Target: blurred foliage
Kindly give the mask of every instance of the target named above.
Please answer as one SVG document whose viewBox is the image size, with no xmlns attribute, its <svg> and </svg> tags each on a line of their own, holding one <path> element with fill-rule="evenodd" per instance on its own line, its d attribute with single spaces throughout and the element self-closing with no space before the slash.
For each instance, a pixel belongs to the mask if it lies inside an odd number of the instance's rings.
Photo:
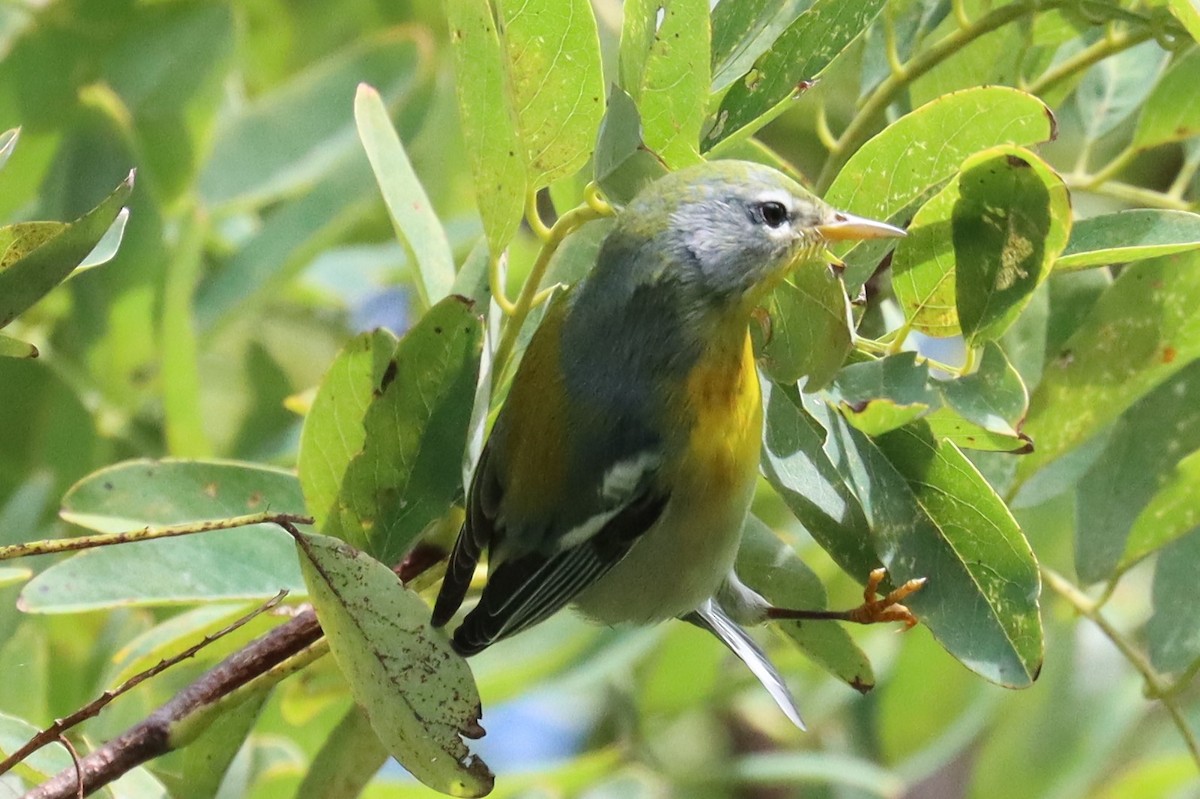
<svg viewBox="0 0 1200 799">
<path fill-rule="evenodd" d="M 0 184 L 0 547 L 268 514 L 309 514 L 317 524 L 293 540 L 273 524 L 10 561 L 0 571 L 0 755 L 138 672 L 218 631 L 282 587 L 317 605 L 334 657 L 311 651 L 298 673 L 259 682 L 178 734 L 188 744 L 102 789 L 116 797 L 429 797 L 388 755 L 433 789 L 478 796 L 493 784 L 466 735 L 488 764 L 504 797 L 1198 797 L 1200 629 L 1193 594 L 1200 561 L 1200 103 L 1200 11 L 1193 0 L 777 0 L 521 0 L 294 0 L 17 0 L 0 11 Z M 894 581 L 930 577 L 910 604 L 924 623 L 909 634 L 782 623 L 756 633 L 800 699 L 811 732 L 796 731 L 742 666 L 701 630 L 674 623 L 647 630 L 599 630 L 564 614 L 464 664 L 428 626 L 424 602 L 438 569 L 402 588 L 387 571 L 418 542 L 443 548 L 458 523 L 463 477 L 553 284 L 586 275 L 612 210 L 658 174 L 707 158 L 757 159 L 793 174 L 840 209 L 909 227 L 907 239 L 834 248 L 845 270 L 803 267 L 771 297 L 759 345 L 767 416 L 756 520 L 738 564 L 747 582 L 782 602 L 851 606 L 868 571 L 883 564 Z M 69 734 L 81 755 L 119 734 L 278 620 L 261 617 L 127 694 Z M 0 792 L 18 792 L 71 765 L 67 750 L 52 744 L 0 777 Z"/>
</svg>

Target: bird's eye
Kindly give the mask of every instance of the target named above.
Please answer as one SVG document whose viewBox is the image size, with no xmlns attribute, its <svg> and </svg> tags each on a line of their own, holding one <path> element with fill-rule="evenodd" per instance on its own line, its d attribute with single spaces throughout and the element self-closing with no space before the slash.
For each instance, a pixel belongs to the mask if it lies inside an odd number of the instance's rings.
<svg viewBox="0 0 1200 799">
<path fill-rule="evenodd" d="M 788 220 L 788 212 L 786 207 L 782 203 L 775 201 L 767 201 L 759 204 L 758 210 L 762 220 L 766 225 L 772 228 L 778 228 L 784 225 Z"/>
</svg>

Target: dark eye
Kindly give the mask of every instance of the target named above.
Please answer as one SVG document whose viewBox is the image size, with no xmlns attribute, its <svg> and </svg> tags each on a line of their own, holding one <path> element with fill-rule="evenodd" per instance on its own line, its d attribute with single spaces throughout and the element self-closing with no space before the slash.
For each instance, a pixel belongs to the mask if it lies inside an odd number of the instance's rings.
<svg viewBox="0 0 1200 799">
<path fill-rule="evenodd" d="M 759 204 L 758 210 L 762 220 L 766 225 L 772 228 L 778 228 L 784 225 L 788 220 L 788 212 L 786 208 L 782 203 L 774 201 L 769 201 Z"/>
</svg>

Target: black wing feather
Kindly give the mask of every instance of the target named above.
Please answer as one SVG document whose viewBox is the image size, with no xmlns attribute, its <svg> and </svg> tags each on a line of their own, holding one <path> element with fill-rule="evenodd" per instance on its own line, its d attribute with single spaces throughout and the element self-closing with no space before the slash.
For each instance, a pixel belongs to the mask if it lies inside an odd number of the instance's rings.
<svg viewBox="0 0 1200 799">
<path fill-rule="evenodd" d="M 514 634 L 544 619 L 560 609 L 619 562 L 637 539 L 658 519 L 668 499 L 667 495 L 646 492 L 629 502 L 593 536 L 577 545 L 550 555 L 530 553 L 505 562 L 491 570 L 478 606 L 469 613 L 454 634 L 453 643 L 455 649 L 464 656 L 475 654 L 501 639 Z"/>
</svg>

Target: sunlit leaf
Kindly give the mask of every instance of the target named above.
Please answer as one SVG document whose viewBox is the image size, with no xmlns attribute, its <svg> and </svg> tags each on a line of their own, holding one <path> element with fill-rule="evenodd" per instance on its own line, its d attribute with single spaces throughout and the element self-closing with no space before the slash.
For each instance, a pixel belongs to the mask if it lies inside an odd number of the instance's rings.
<svg viewBox="0 0 1200 799">
<path fill-rule="evenodd" d="M 39 354 L 37 347 L 32 344 L 13 338 L 0 333 L 0 357 L 7 357 L 23 359 L 28 358 L 36 358 Z"/>
<path fill-rule="evenodd" d="M 905 352 L 875 360 L 852 364 L 841 370 L 835 379 L 831 391 L 839 410 L 853 426 L 871 435 L 879 435 L 898 428 L 914 420 L 939 404 L 939 398 L 930 384 L 928 364 L 917 362 L 915 353 Z"/>
<path fill-rule="evenodd" d="M 1068 244 L 1053 265 L 1056 271 L 1073 270 L 1096 266 L 1131 262 L 1200 248 L 1200 215 L 1183 211 L 1152 209 L 1131 209 L 1085 219 L 1074 224 Z"/>
<path fill-rule="evenodd" d="M 482 324 L 468 303 L 452 295 L 429 310 L 401 341 L 380 375 L 375 373 L 379 363 L 375 351 L 354 358 L 344 400 L 336 396 L 342 392 L 331 387 L 330 413 L 334 415 L 322 424 L 330 429 L 350 424 L 349 414 L 332 407 L 346 401 L 357 411 L 368 365 L 372 380 L 370 402 L 361 418 L 363 448 L 347 463 L 333 507 L 316 512 L 327 520 L 320 530 L 358 546 L 384 562 L 395 564 L 427 524 L 444 514 L 461 489 L 461 467 L 482 349 Z M 311 436 L 312 449 L 306 449 L 300 468 L 305 471 L 313 458 L 327 461 L 318 467 L 324 473 L 316 500 L 324 496 L 348 449 L 335 446 L 328 457 L 322 453 L 320 441 L 329 439 L 329 433 Z"/>
<path fill-rule="evenodd" d="M 1061 179 L 1040 159 L 1022 148 L 1000 147 L 976 155 L 964 162 L 958 181 L 959 190 L 952 214 L 952 233 L 956 265 L 956 301 L 960 325 L 969 345 L 1000 337 L 1028 302 L 1033 291 L 1049 274 L 1053 261 L 1065 246 L 1070 232 L 1071 210 L 1069 195 Z"/>
<path fill-rule="evenodd" d="M 812 4 L 812 0 L 790 0 L 782 4 L 771 0 L 748 0 L 744 2 L 717 3 L 712 13 L 712 53 L 713 93 L 719 92 L 750 70 L 756 60 L 766 52 L 780 35 L 795 21 L 796 17 Z"/>
<path fill-rule="evenodd" d="M 0 232 L 6 236 L 0 242 L 3 246 L 3 253 L 0 257 L 0 328 L 5 326 L 69 275 L 89 254 L 110 228 L 132 191 L 133 173 L 99 205 L 71 224 L 52 228 L 28 228 L 17 225 Z M 32 235 L 22 235 L 21 230 L 28 230 Z M 57 224 L 53 223 L 24 223 L 36 225 Z"/>
<path fill-rule="evenodd" d="M 396 231 L 418 272 L 417 289 L 426 308 L 448 294 L 455 277 L 453 258 L 445 232 L 433 210 L 430 202 L 412 167 L 407 154 L 388 116 L 387 109 L 377 91 L 365 84 L 359 84 L 355 101 L 355 115 L 359 136 L 370 161 Z"/>
<path fill-rule="evenodd" d="M 335 504 L 347 467 L 362 449 L 366 435 L 363 420 L 399 342 L 396 337 L 386 330 L 377 330 L 357 336 L 348 342 L 325 375 L 307 413 L 301 436 L 298 460 L 300 484 L 308 507 L 318 529 L 323 528 Z"/>
<path fill-rule="evenodd" d="M 825 199 L 836 207 L 872 219 L 889 220 L 944 181 L 953 176 L 967 156 L 986 148 L 1002 144 L 1031 145 L 1053 138 L 1056 126 L 1051 110 L 1036 97 L 1012 88 L 992 86 L 964 90 L 933 100 L 891 124 L 864 145 L 848 161 L 826 193 Z M 854 293 L 872 273 L 877 259 L 849 263 L 845 278 L 849 292 Z M 850 248 L 838 248 L 839 256 Z"/>
<path fill-rule="evenodd" d="M 301 554 L 301 566 L 326 637 L 356 701 L 364 708 L 376 734 L 392 756 L 424 784 L 455 796 L 482 796 L 490 791 L 494 778 L 484 762 L 470 753 L 462 738 L 482 737 L 480 701 L 468 665 L 453 650 L 444 634 L 430 627 L 428 606 L 417 595 L 407 591 L 388 567 L 339 540 L 322 536 L 300 536 L 295 540 Z"/>
<path fill-rule="evenodd" d="M 815 0 L 771 45 L 754 63 L 741 79 L 731 84 L 716 112 L 714 124 L 706 135 L 703 149 L 708 149 L 739 132 L 762 124 L 769 111 L 794 94 L 801 82 L 817 79 L 834 59 L 865 31 L 883 7 L 883 0 L 862 0 L 853 4 L 835 0 Z"/>
<path fill-rule="evenodd" d="M 623 5 L 624 24 L 621 45 L 622 86 L 635 101 L 641 114 L 643 134 L 647 145 L 674 169 L 700 162 L 699 139 L 709 88 L 710 33 L 709 4 L 706 0 L 631 0 Z"/>
<path fill-rule="evenodd" d="M 1200 10 L 1194 0 L 1168 0 L 1167 4 L 1170 11 L 1183 25 L 1194 40 L 1200 43 Z"/>
</svg>

